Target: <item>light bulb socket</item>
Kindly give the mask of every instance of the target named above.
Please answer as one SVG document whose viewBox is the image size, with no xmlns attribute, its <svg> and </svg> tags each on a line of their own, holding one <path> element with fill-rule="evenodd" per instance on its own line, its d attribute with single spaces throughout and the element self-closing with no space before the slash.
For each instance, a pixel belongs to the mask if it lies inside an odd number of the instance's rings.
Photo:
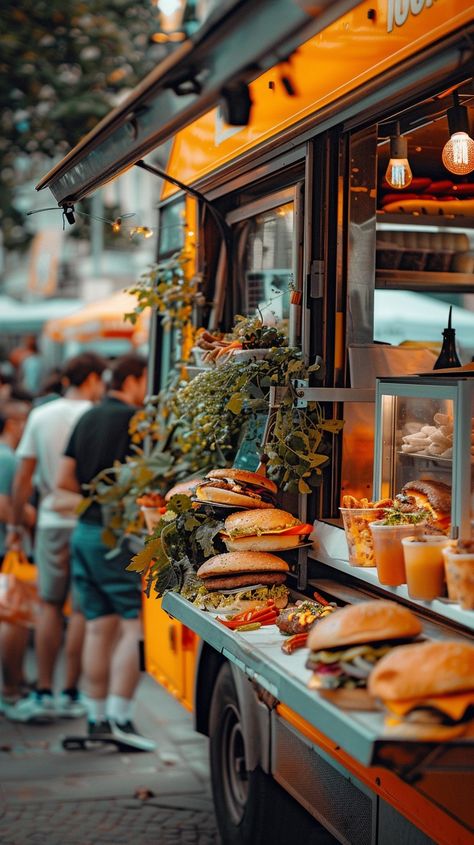
<svg viewBox="0 0 474 845">
<path fill-rule="evenodd" d="M 399 135 L 390 137 L 390 159 L 407 159 L 407 140 L 403 137 Z"/>
<path fill-rule="evenodd" d="M 469 135 L 469 120 L 467 107 L 460 105 L 456 105 L 447 110 L 448 127 L 450 136 L 459 132 L 463 132 Z"/>
</svg>

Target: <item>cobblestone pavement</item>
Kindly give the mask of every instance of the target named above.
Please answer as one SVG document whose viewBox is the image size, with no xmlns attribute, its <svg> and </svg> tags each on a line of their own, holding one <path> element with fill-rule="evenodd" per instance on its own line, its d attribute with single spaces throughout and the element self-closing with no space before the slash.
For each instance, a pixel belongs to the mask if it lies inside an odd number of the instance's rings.
<svg viewBox="0 0 474 845">
<path fill-rule="evenodd" d="M 62 720 L 50 725 L 30 725 L 10 722 L 0 715 L 0 845 L 123 845 L 171 845 L 176 842 L 194 845 L 219 845 L 210 790 L 207 739 L 193 732 L 191 715 L 148 676 L 144 676 L 138 691 L 135 723 L 143 733 L 157 742 L 157 750 L 152 753 L 123 753 L 110 748 L 81 751 L 64 751 L 61 741 L 67 734 L 84 734 L 85 720 Z"/>
<path fill-rule="evenodd" d="M 179 845 L 213 845 L 218 843 L 213 813 L 200 810 L 192 810 L 180 807 L 164 806 L 152 799 L 146 801 L 119 799 L 76 802 L 30 802 L 27 807 L 11 806 L 4 813 L 0 820 L 1 829 L 0 838 L 1 845 L 66 845 L 123 845 Z"/>
</svg>

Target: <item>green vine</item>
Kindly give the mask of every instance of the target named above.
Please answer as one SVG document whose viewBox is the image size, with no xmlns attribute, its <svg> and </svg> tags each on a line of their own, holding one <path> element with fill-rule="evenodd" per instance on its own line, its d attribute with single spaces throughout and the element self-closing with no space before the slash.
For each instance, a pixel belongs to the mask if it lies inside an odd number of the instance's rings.
<svg viewBox="0 0 474 845">
<path fill-rule="evenodd" d="M 140 314 L 147 308 L 156 308 L 162 319 L 163 326 L 167 329 L 175 328 L 181 330 L 190 323 L 194 303 L 199 300 L 199 288 L 201 277 L 190 272 L 189 265 L 192 260 L 191 256 L 184 249 L 168 259 L 152 265 L 140 277 L 137 284 L 127 290 L 137 298 L 137 304 L 133 311 L 125 314 L 123 318 L 135 324 Z"/>
</svg>

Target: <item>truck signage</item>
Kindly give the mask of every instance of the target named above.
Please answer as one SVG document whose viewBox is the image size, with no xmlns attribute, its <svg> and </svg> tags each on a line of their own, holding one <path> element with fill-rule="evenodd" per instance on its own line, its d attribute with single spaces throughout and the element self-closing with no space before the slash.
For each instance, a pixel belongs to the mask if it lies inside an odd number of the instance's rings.
<svg viewBox="0 0 474 845">
<path fill-rule="evenodd" d="M 388 0 L 387 5 L 387 32 L 393 31 L 394 27 L 400 27 L 404 25 L 408 19 L 410 15 L 417 16 L 426 8 L 430 8 L 437 0 Z"/>
</svg>

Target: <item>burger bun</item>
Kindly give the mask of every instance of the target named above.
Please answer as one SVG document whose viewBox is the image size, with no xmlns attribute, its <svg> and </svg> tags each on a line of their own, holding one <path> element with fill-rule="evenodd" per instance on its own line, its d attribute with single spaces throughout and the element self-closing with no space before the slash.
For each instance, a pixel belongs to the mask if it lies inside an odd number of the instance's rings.
<svg viewBox="0 0 474 845">
<path fill-rule="evenodd" d="M 394 602 L 377 599 L 347 606 L 323 619 L 310 631 L 307 644 L 310 649 L 315 651 L 353 644 L 360 644 L 395 639 L 407 639 L 415 637 L 421 633 L 422 627 L 416 616 L 408 609 Z"/>
</svg>

